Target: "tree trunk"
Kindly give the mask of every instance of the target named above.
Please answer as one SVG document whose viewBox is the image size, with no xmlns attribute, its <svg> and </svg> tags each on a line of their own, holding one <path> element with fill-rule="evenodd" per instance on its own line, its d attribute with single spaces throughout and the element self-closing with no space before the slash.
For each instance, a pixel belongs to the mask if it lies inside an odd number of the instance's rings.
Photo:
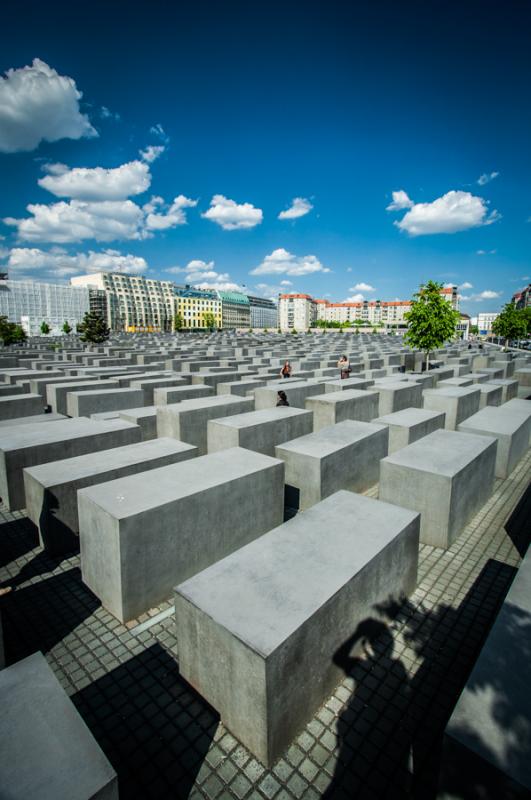
<svg viewBox="0 0 531 800">
<path fill-rule="evenodd" d="M 426 372 L 430 371 L 429 370 L 429 359 L 430 351 L 426 352 Z"/>
</svg>

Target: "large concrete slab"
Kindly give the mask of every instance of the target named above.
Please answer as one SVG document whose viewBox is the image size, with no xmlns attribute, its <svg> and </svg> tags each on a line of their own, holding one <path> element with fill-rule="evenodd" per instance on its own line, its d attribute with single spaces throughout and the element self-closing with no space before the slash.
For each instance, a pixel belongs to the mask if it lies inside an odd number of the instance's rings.
<svg viewBox="0 0 531 800">
<path fill-rule="evenodd" d="M 497 442 L 494 437 L 485 437 L 445 430 L 438 430 L 383 459 L 380 464 L 380 477 L 379 496 L 382 500 L 421 512 L 421 542 L 429 545 L 446 549 L 453 543 L 467 523 L 489 498 L 493 490 Z"/>
<path fill-rule="evenodd" d="M 75 391 L 67 393 L 67 413 L 70 417 L 89 416 L 93 414 L 111 411 L 119 411 L 123 409 L 135 408 L 143 405 L 145 401 L 143 389 L 123 388 L 109 389 L 105 388 L 88 391 Z"/>
<path fill-rule="evenodd" d="M 201 384 L 191 386 L 182 386 L 166 388 L 156 388 L 153 394 L 154 406 L 167 405 L 194 398 L 214 396 L 214 388 Z M 222 387 L 224 384 L 220 384 Z"/>
<path fill-rule="evenodd" d="M 136 380 L 131 382 L 130 387 L 135 389 L 139 389 L 143 390 L 144 396 L 144 401 L 145 405 L 154 405 L 154 391 L 158 388 L 184 386 L 189 386 L 189 380 L 179 376 L 170 376 L 172 377 L 158 378 L 151 378 Z"/>
<path fill-rule="evenodd" d="M 38 413 L 40 414 L 0 421 L 0 430 L 9 428 L 10 429 L 19 425 L 36 424 L 47 422 L 52 422 L 60 420 L 67 420 L 66 416 L 60 414 L 48 413 Z"/>
<path fill-rule="evenodd" d="M 41 545 L 52 554 L 68 553 L 77 549 L 79 545 L 79 527 L 77 493 L 79 489 L 165 466 L 197 456 L 197 448 L 174 439 L 160 438 L 61 460 L 25 469 L 24 475 L 27 515 L 38 528 Z"/>
<path fill-rule="evenodd" d="M 388 425 L 389 431 L 389 454 L 403 448 L 436 430 L 444 428 L 445 416 L 443 412 L 430 411 L 426 409 L 414 408 L 409 408 L 371 420 L 376 424 Z"/>
<path fill-rule="evenodd" d="M 362 492 L 376 483 L 379 477 L 379 463 L 388 453 L 388 431 L 386 426 L 357 421 L 347 420 L 277 446 L 275 450 L 276 456 L 285 462 L 286 504 L 294 508 L 307 509 L 340 489 Z"/>
<path fill-rule="evenodd" d="M 305 400 L 311 396 L 323 394 L 325 390 L 325 383 L 311 381 L 307 382 L 303 381 L 292 381 L 285 380 L 272 386 L 261 387 L 254 390 L 255 406 L 256 410 L 275 407 L 278 399 L 278 392 L 280 388 L 285 392 L 289 403 L 291 407 L 305 408 Z"/>
<path fill-rule="evenodd" d="M 369 422 L 378 413 L 379 395 L 377 391 L 352 389 L 333 393 L 327 393 L 314 397 L 307 398 L 305 402 L 306 410 L 313 412 L 314 432 L 349 419 L 358 421 Z"/>
<path fill-rule="evenodd" d="M 254 410 L 254 402 L 252 398 L 242 398 L 228 395 L 186 400 L 171 406 L 157 406 L 157 436 L 169 436 L 199 447 L 199 456 L 207 453 L 207 425 L 209 420 L 243 413 Z"/>
<path fill-rule="evenodd" d="M 502 403 L 505 403 L 512 399 L 517 397 L 518 389 L 518 381 L 513 379 L 508 378 L 506 379 L 497 379 L 489 380 L 486 385 L 492 385 L 502 387 Z"/>
<path fill-rule="evenodd" d="M 423 387 L 419 384 L 412 381 L 380 382 L 376 381 L 373 389 L 379 393 L 378 416 L 383 416 L 389 414 L 408 408 L 415 407 L 420 408 L 422 405 Z"/>
<path fill-rule="evenodd" d="M 80 715 L 55 676 L 42 653 L 37 652 L 0 672 L 0 694 L 2 698 L 2 712 L 0 716 L 0 750 L 2 758 L 2 768 L 0 772 L 0 797 L 11 800 L 118 800 L 118 779 L 114 770 Z"/>
<path fill-rule="evenodd" d="M 175 602 L 180 674 L 219 711 L 222 720 L 232 733 L 266 765 L 272 765 L 320 705 L 324 703 L 343 676 L 341 654 L 361 646 L 363 621 L 375 616 L 375 604 L 409 595 L 416 587 L 419 527 L 419 515 L 343 490 L 176 587 Z"/>
<path fill-rule="evenodd" d="M 115 389 L 119 388 L 118 382 L 113 379 L 106 379 L 104 380 L 85 380 L 78 382 L 73 382 L 69 381 L 64 383 L 49 384 L 46 389 L 47 404 L 51 406 L 52 411 L 56 413 L 67 414 L 67 393 L 75 391 L 82 391 Z"/>
<path fill-rule="evenodd" d="M 32 416 L 44 412 L 45 405 L 42 398 L 39 394 L 12 394 L 14 395 L 0 396 L 0 421 L 7 420 L 11 420 L 18 417 Z"/>
<path fill-rule="evenodd" d="M 507 478 L 526 452 L 528 447 L 531 431 L 531 418 L 525 419 L 507 409 L 505 405 L 500 407 L 486 407 L 467 419 L 458 426 L 458 430 L 467 433 L 492 437 L 496 438 L 498 442 L 496 458 L 495 475 L 500 478 Z"/>
<path fill-rule="evenodd" d="M 25 497 L 23 475 L 23 470 L 27 467 L 129 444 L 140 441 L 140 430 L 138 426 L 119 420 L 100 422 L 83 418 L 76 418 L 40 424 L 31 424 L 19 426 L 6 430 L 0 430 L 0 496 L 8 509 L 12 511 L 25 508 Z"/>
<path fill-rule="evenodd" d="M 232 447 L 242 447 L 271 456 L 275 456 L 275 446 L 289 440 L 311 433 L 313 425 L 313 418 L 311 412 L 289 407 L 278 407 L 210 420 L 207 429 L 208 453 L 215 452 Z"/>
<path fill-rule="evenodd" d="M 78 496 L 82 578 L 112 614 L 122 621 L 132 620 L 169 597 L 174 586 L 279 524 L 283 516 L 284 465 L 281 461 L 241 448 L 233 448 L 192 460 L 80 490 Z"/>
<path fill-rule="evenodd" d="M 469 387 L 446 387 L 423 391 L 423 407 L 426 409 L 445 413 L 445 430 L 455 431 L 459 423 L 479 410 L 480 400 L 481 395 L 479 386 Z"/>
</svg>

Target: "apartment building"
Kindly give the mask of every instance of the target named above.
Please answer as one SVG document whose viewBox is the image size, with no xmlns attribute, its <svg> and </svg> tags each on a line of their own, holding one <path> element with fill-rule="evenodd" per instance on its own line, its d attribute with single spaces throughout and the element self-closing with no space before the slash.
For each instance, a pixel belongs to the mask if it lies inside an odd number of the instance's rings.
<svg viewBox="0 0 531 800">
<path fill-rule="evenodd" d="M 315 300 L 318 310 L 317 319 L 323 320 L 327 322 L 337 322 L 341 324 L 354 324 L 360 322 L 370 325 L 379 325 L 383 324 L 390 327 L 403 327 L 407 325 L 405 314 L 411 309 L 411 301 L 369 301 L 342 303 L 333 303 L 323 300 Z"/>
<path fill-rule="evenodd" d="M 187 285 L 183 287 L 175 287 L 174 307 L 175 315 L 179 315 L 182 321 L 182 329 L 189 330 L 206 328 L 210 317 L 214 318 L 214 327 L 221 329 L 223 324 L 222 317 L 222 303 L 216 291 L 198 289 Z"/>
<path fill-rule="evenodd" d="M 66 321 L 75 331 L 75 326 L 81 322 L 86 312 L 90 311 L 89 291 L 87 287 L 81 286 L 77 287 L 29 281 L 16 281 L 3 278 L 0 282 L 0 315 L 6 316 L 11 322 L 21 324 L 28 335 L 39 335 L 42 322 L 46 322 L 50 328 L 52 334 L 62 334 L 62 327 Z"/>
<path fill-rule="evenodd" d="M 317 307 L 319 306 L 310 295 L 304 294 L 283 294 L 279 296 L 279 326 L 282 332 L 289 331 L 294 329 L 298 331 L 305 331 L 314 325 L 317 319 Z"/>
<path fill-rule="evenodd" d="M 531 306 L 531 284 L 528 284 L 526 287 L 517 292 L 513 295 L 512 300 L 513 304 L 519 309 L 524 309 Z"/>
<path fill-rule="evenodd" d="M 106 292 L 106 318 L 108 326 L 115 331 L 138 332 L 152 332 L 171 331 L 173 326 L 175 289 L 174 282 L 149 279 L 141 276 L 134 276 L 118 273 L 103 272 L 71 278 L 71 286 L 81 286 Z"/>
<path fill-rule="evenodd" d="M 222 308 L 222 328 L 229 329 L 249 328 L 251 324 L 250 302 L 248 296 L 242 293 L 234 291 L 233 292 L 217 291 L 217 294 L 221 302 Z"/>
<path fill-rule="evenodd" d="M 499 312 L 479 312 L 477 316 L 477 325 L 480 335 L 487 335 L 492 333 L 492 325 L 495 319 L 499 316 Z"/>
<path fill-rule="evenodd" d="M 250 307 L 250 328 L 269 329 L 278 327 L 278 311 L 277 306 L 272 300 L 249 295 L 248 296 Z"/>
</svg>

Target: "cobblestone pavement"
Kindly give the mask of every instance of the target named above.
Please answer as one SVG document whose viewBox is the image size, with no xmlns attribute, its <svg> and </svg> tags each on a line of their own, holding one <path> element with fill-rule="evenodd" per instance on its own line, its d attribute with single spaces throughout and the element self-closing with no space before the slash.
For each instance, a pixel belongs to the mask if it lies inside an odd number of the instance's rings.
<svg viewBox="0 0 531 800">
<path fill-rule="evenodd" d="M 0 581 L 14 590 L 1 598 L 7 661 L 12 663 L 40 649 L 119 774 L 121 800 L 136 798 L 224 798 L 228 800 L 314 798 L 433 798 L 441 737 L 447 720 L 516 571 L 524 545 L 526 507 L 523 502 L 531 469 L 531 451 L 507 480 L 497 482 L 494 495 L 447 552 L 421 545 L 418 589 L 402 607 L 382 606 L 366 624 L 364 656 L 345 662 L 345 678 L 273 769 L 267 771 L 221 724 L 217 715 L 179 676 L 177 644 L 169 602 L 126 627 L 115 620 L 81 582 L 78 555 L 61 560 L 49 558 L 39 550 L 35 530 L 23 514 L 0 511 Z"/>
</svg>

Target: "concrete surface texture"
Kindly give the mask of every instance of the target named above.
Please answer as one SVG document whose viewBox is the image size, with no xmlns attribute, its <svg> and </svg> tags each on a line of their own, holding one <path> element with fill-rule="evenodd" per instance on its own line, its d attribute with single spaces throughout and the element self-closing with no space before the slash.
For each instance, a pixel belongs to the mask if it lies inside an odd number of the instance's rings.
<svg viewBox="0 0 531 800">
<path fill-rule="evenodd" d="M 379 395 L 377 391 L 352 389 L 333 393 L 326 393 L 319 396 L 306 399 L 305 408 L 313 413 L 314 425 L 314 432 L 321 429 L 349 419 L 359 421 L 368 422 L 377 414 Z"/>
<path fill-rule="evenodd" d="M 342 662 L 362 639 L 362 631 L 376 603 L 393 598 L 399 600 L 414 590 L 417 578 L 419 515 L 345 491 L 336 493 L 313 508 L 253 542 L 177 587 L 175 602 L 181 673 L 211 703 L 235 735 L 265 764 L 271 766 L 341 678 Z"/>
<path fill-rule="evenodd" d="M 432 390 L 425 390 L 423 393 L 423 408 L 431 410 L 445 412 L 445 428 L 451 431 L 455 431 L 458 424 L 479 410 L 480 398 L 480 388 L 475 386 L 467 387 L 445 387 Z"/>
<path fill-rule="evenodd" d="M 168 406 L 157 407 L 157 435 L 173 437 L 198 447 L 199 455 L 204 455 L 207 451 L 207 424 L 209 420 L 247 412 L 254 410 L 254 401 L 250 398 L 243 398 L 225 395 L 187 400 Z"/>
<path fill-rule="evenodd" d="M 241 447 L 271 456 L 275 456 L 275 446 L 292 439 L 311 433 L 313 424 L 312 412 L 290 407 L 279 407 L 271 409 L 265 409 L 208 421 L 207 433 L 208 451 L 210 453 L 233 447 Z"/>
<path fill-rule="evenodd" d="M 401 449 L 436 430 L 444 428 L 445 420 L 444 412 L 437 412 L 419 408 L 409 408 L 379 417 L 372 420 L 375 424 L 387 425 L 389 429 L 389 454 Z"/>
<path fill-rule="evenodd" d="M 498 443 L 496 456 L 495 471 L 496 476 L 500 478 L 506 478 L 514 469 L 527 450 L 531 433 L 531 418 L 524 419 L 516 413 L 502 407 L 486 407 L 467 419 L 458 426 L 458 430 L 465 433 L 483 435 L 496 438 Z"/>
</svg>

